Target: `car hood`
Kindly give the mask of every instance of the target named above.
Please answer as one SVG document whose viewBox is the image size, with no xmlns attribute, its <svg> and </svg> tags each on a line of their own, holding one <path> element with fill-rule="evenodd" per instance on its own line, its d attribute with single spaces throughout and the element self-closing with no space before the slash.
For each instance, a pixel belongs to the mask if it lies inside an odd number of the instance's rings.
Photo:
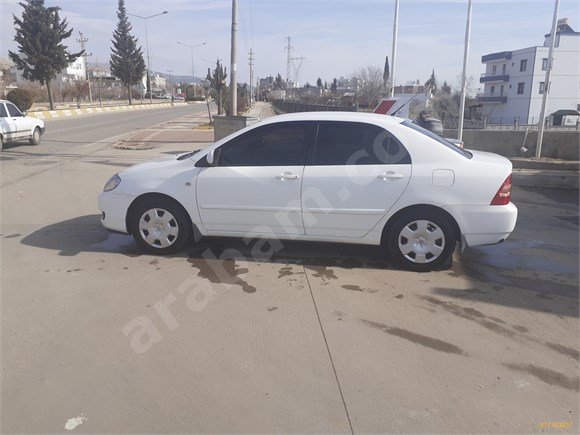
<svg viewBox="0 0 580 435">
<path fill-rule="evenodd" d="M 137 173 L 146 172 L 154 170 L 164 170 L 176 166 L 178 166 L 190 161 L 189 157 L 198 151 L 194 151 L 188 153 L 182 154 L 178 154 L 160 158 L 152 161 L 147 162 L 134 165 L 123 171 L 122 170 L 122 174 L 128 174 L 132 175 Z"/>
</svg>

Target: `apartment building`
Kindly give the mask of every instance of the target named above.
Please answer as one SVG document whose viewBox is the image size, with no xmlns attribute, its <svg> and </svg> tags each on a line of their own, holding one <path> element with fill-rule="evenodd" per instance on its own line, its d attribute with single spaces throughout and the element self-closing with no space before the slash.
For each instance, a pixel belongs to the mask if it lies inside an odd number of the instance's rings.
<svg viewBox="0 0 580 435">
<path fill-rule="evenodd" d="M 548 53 L 552 35 L 546 34 L 543 46 L 537 46 L 511 51 L 496 52 L 482 56 L 482 63 L 486 65 L 486 70 L 479 80 L 484 87 L 483 92 L 476 97 L 482 106 L 482 113 L 489 123 L 504 124 L 531 124 L 539 122 L 543 94 L 546 88 L 545 77 L 548 64 Z M 570 26 L 566 18 L 558 21 L 550 82 L 550 87 L 546 115 L 562 110 L 580 111 L 580 32 L 575 32 Z"/>
</svg>

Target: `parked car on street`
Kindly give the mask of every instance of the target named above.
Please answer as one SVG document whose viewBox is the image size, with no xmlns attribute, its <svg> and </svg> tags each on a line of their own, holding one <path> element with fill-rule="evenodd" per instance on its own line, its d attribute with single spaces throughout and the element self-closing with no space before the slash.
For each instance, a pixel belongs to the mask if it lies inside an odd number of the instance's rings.
<svg viewBox="0 0 580 435">
<path fill-rule="evenodd" d="M 0 100 L 0 150 L 3 149 L 3 145 L 6 143 L 24 140 L 28 140 L 30 144 L 35 145 L 40 144 L 41 136 L 44 132 L 45 128 L 44 121 L 36 118 L 30 117 L 20 111 L 16 105 L 9 101 L 5 100 Z"/>
<path fill-rule="evenodd" d="M 518 210 L 510 201 L 512 164 L 506 158 L 490 153 L 464 150 L 408 120 L 389 116 L 363 113 L 312 112 L 276 116 L 245 128 L 215 143 L 203 150 L 137 165 L 115 175 L 108 181 L 99 197 L 103 226 L 112 231 L 132 235 L 140 246 L 149 253 L 172 254 L 184 248 L 193 235 L 210 236 L 252 237 L 380 245 L 399 263 L 412 270 L 426 271 L 449 266 L 458 241 L 464 247 L 501 243 L 514 230 Z"/>
</svg>

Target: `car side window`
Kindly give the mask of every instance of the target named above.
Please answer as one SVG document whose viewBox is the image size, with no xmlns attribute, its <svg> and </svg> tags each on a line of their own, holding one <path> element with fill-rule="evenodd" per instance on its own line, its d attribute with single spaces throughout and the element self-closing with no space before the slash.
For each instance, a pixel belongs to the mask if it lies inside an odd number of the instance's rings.
<svg viewBox="0 0 580 435">
<path fill-rule="evenodd" d="M 216 166 L 299 166 L 305 164 L 309 142 L 314 123 L 308 122 L 285 122 L 261 127 L 242 135 L 225 144 L 218 149 Z"/>
<path fill-rule="evenodd" d="M 9 103 L 6 104 L 10 116 L 15 117 L 21 117 L 22 115 L 22 114 L 18 108 L 13 104 Z"/>
<path fill-rule="evenodd" d="M 4 103 L 0 103 L 0 118 L 4 118 L 8 117 L 8 114 L 6 109 Z"/>
<path fill-rule="evenodd" d="M 312 165 L 371 165 L 394 164 L 411 164 L 410 156 L 404 146 L 390 133 L 382 128 L 375 125 L 355 122 L 323 122 L 319 124 L 314 153 L 312 160 Z"/>
</svg>

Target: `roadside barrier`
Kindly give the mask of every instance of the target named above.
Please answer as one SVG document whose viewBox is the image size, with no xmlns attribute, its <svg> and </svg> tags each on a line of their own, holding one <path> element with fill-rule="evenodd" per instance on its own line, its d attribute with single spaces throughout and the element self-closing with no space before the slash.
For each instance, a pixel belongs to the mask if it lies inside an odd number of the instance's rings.
<svg viewBox="0 0 580 435">
<path fill-rule="evenodd" d="M 123 111 L 130 111 L 147 109 L 165 107 L 171 107 L 173 104 L 169 103 L 146 104 L 100 107 L 95 108 L 95 107 L 75 109 L 63 109 L 47 111 L 28 112 L 26 115 L 40 119 L 47 119 L 66 118 L 80 115 L 89 114 L 114 112 Z M 177 106 L 188 105 L 185 102 L 175 102 L 172 106 Z"/>
</svg>

